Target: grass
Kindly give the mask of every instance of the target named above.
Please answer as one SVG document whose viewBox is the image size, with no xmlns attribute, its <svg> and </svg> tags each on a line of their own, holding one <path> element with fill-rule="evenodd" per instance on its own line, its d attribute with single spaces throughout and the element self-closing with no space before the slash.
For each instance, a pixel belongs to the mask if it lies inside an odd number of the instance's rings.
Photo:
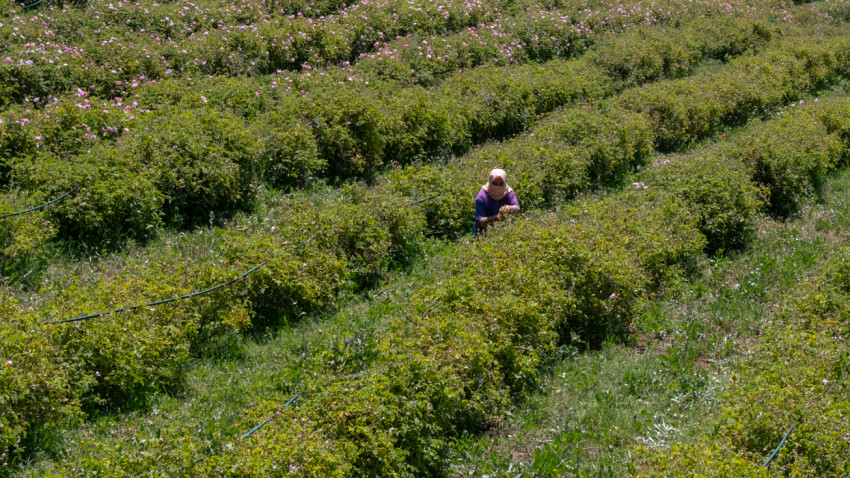
<svg viewBox="0 0 850 478">
<path fill-rule="evenodd" d="M 690 442 L 712 431 L 712 413 L 725 385 L 734 379 L 733 371 L 763 334 L 773 327 L 771 317 L 792 300 L 799 285 L 824 272 L 838 252 L 850 242 L 850 170 L 831 176 L 820 201 L 812 199 L 799 215 L 782 222 L 762 215 L 757 228 L 757 236 L 749 250 L 730 256 L 720 255 L 704 262 L 696 276 L 667 289 L 656 299 L 645 304 L 628 343 L 606 343 L 598 350 L 585 351 L 575 348 L 563 351 L 560 359 L 551 364 L 537 394 L 520 405 L 497 427 L 482 437 L 466 436 L 456 442 L 452 468 L 454 476 L 624 476 L 630 472 L 636 446 L 665 449 L 672 444 Z"/>
</svg>

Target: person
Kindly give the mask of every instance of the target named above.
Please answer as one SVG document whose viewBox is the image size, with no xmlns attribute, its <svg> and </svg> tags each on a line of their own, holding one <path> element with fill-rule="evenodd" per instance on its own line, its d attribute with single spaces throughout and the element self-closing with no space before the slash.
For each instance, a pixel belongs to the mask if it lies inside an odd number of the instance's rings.
<svg viewBox="0 0 850 478">
<path fill-rule="evenodd" d="M 492 223 L 504 220 L 509 213 L 519 212 L 520 208 L 514 190 L 507 185 L 507 173 L 501 169 L 494 169 L 490 172 L 488 182 L 482 186 L 475 199 L 475 221 L 473 232 L 476 235 L 485 230 Z"/>
</svg>

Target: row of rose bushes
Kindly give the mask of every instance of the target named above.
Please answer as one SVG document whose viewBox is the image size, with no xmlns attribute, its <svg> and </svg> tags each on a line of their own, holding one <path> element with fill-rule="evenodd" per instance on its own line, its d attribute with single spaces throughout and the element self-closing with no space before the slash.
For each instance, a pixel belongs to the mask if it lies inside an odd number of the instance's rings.
<svg viewBox="0 0 850 478">
<path fill-rule="evenodd" d="M 313 20 L 302 16 L 273 14 L 246 5 L 244 10 L 259 13 L 261 18 L 245 19 L 238 6 L 184 4 L 180 2 L 151 6 L 126 4 L 115 8 L 112 4 L 96 3 L 97 9 L 74 9 L 20 16 L 12 14 L 2 20 L 18 29 L 0 35 L 0 43 L 10 55 L 0 63 L 0 105 L 29 101 L 38 107 L 51 103 L 54 96 L 79 88 L 104 98 L 133 96 L 135 85 L 174 76 L 183 77 L 214 75 L 261 75 L 339 65 L 335 76 L 350 77 L 350 65 L 365 59 L 368 65 L 353 71 L 374 77 L 380 75 L 428 83 L 442 74 L 488 62 L 510 62 L 547 59 L 581 52 L 607 32 L 618 32 L 633 26 L 650 26 L 688 18 L 745 16 L 758 19 L 770 14 L 778 3 L 769 1 L 748 9 L 725 9 L 706 3 L 681 1 L 663 10 L 648 2 L 623 5 L 613 2 L 601 11 L 587 8 L 582 2 L 562 2 L 553 10 L 535 3 L 511 5 L 503 13 L 498 4 L 483 2 L 427 2 L 423 5 L 400 2 L 363 3 L 347 14 Z M 185 22 L 181 29 L 171 24 Z M 239 19 L 227 19 L 229 13 Z"/>
<path fill-rule="evenodd" d="M 101 245 L 129 238 L 144 239 L 164 224 L 183 225 L 206 221 L 210 210 L 220 215 L 252 207 L 255 184 L 289 187 L 313 183 L 320 176 L 348 177 L 375 174 L 385 162 L 407 163 L 419 159 L 462 152 L 488 138 L 508 136 L 526 129 L 538 115 L 579 99 L 598 99 L 625 85 L 691 72 L 697 60 L 740 54 L 747 48 L 764 44 L 770 35 L 758 22 L 734 21 L 710 24 L 704 23 L 665 34 L 653 30 L 631 33 L 600 44 L 584 59 L 535 65 L 479 68 L 447 79 L 438 89 L 409 88 L 385 91 L 360 83 L 317 82 L 308 96 L 292 95 L 273 88 L 254 96 L 252 86 L 226 79 L 204 81 L 201 92 L 175 81 L 147 88 L 133 105 L 86 103 L 84 98 L 59 102 L 30 119 L 22 109 L 5 114 L 0 147 L 7 175 L 21 188 L 40 192 L 30 199 L 34 203 L 79 186 L 73 195 L 47 210 L 47 218 L 61 239 Z M 141 110 L 172 103 L 146 114 Z"/>
<path fill-rule="evenodd" d="M 127 90 L 134 81 L 161 79 L 170 74 L 212 74 L 267 73 L 282 69 L 300 69 L 302 64 L 321 65 L 353 60 L 362 52 L 373 50 L 374 43 L 416 32 L 449 32 L 491 21 L 500 15 L 498 3 L 425 1 L 424 5 L 392 0 L 358 3 L 343 14 L 315 20 L 293 13 L 284 14 L 255 5 L 223 4 L 219 2 L 178 2 L 152 5 L 144 4 L 99 2 L 85 8 L 53 8 L 21 13 L 10 0 L 3 8 L 3 22 L 14 28 L 4 29 L 0 42 L 9 56 L 3 62 L 3 102 L 42 99 L 75 88 L 88 88 L 111 99 L 115 91 Z"/>
<path fill-rule="evenodd" d="M 44 293 L 52 298 L 33 316 L 18 319 L 30 326 L 13 326 L 12 330 L 26 330 L 40 320 L 59 318 L 138 303 L 158 297 L 166 297 L 224 280 L 255 263 L 272 258 L 272 263 L 224 295 L 212 295 L 194 302 L 95 319 L 80 326 L 57 326 L 49 340 L 39 331 L 43 342 L 32 341 L 32 348 L 42 343 L 60 347 L 61 353 L 48 353 L 63 365 L 56 376 L 71 375 L 65 385 L 74 389 L 67 397 L 76 397 L 93 406 L 105 401 L 115 404 L 142 400 L 153 390 L 168 390 L 179 385 L 190 349 L 205 337 L 243 328 L 252 320 L 281 320 L 273 311 L 289 312 L 290 319 L 333 303 L 336 290 L 353 276 L 364 284 L 383 271 L 394 255 L 399 258 L 425 227 L 422 213 L 406 206 L 403 197 L 379 188 L 348 191 L 346 196 L 322 204 L 320 198 L 302 197 L 272 215 L 281 231 L 270 230 L 248 237 L 237 232 L 225 234 L 227 245 L 218 256 L 205 256 L 202 268 L 193 257 L 167 260 L 169 266 L 155 272 L 132 262 L 119 276 L 105 269 L 102 282 L 91 284 L 55 283 Z M 585 121 L 561 125 L 565 142 L 573 141 L 571 152 L 588 161 L 587 171 L 603 165 L 644 161 L 655 139 L 654 132 L 637 122 L 623 122 L 615 115 L 607 119 L 595 111 L 577 111 L 574 116 Z M 724 171 L 743 171 L 739 168 L 716 168 L 704 165 L 693 173 L 703 180 L 707 170 L 716 174 L 716 183 L 725 188 L 713 194 L 687 196 L 688 190 L 677 192 L 686 198 L 716 202 L 699 209 L 697 214 L 688 209 L 688 218 L 712 236 L 736 238 L 738 228 L 727 234 L 722 231 L 723 223 L 712 219 L 717 211 L 729 214 L 730 207 L 744 218 L 726 221 L 731 229 L 753 216 L 758 200 L 758 189 L 746 183 L 746 177 L 726 181 Z M 24 423 L 24 416 L 39 416 L 41 424 L 64 417 L 64 410 L 44 410 L 45 404 L 28 399 L 39 392 L 40 382 L 22 382 L 16 404 L 9 409 L 10 423 Z M 681 266 L 684 262 L 670 261 L 667 247 L 640 253 L 652 277 L 663 277 L 667 268 Z M 289 249 L 312 228 L 320 233 L 315 249 L 305 248 L 296 253 Z M 521 139 L 504 144 L 507 152 L 515 143 L 537 137 L 543 146 L 552 143 L 552 137 L 534 132 Z M 594 330 L 589 321 L 585 331 L 578 322 L 565 329 L 586 335 Z M 577 134 L 587 126 L 598 128 L 595 135 Z M 465 204 L 457 203 L 458 211 L 468 211 L 468 197 Z M 442 183 L 429 190 L 446 193 Z M 678 204 L 682 199 L 673 195 L 665 198 Z M 833 109 L 837 119 L 844 110 L 839 106 Z M 622 129 L 632 124 L 640 134 Z M 145 276 L 125 270 L 148 270 Z M 555 120 L 540 129 L 557 127 Z M 519 156 L 513 168 L 523 168 Z M 19 407 L 23 404 L 34 406 L 36 411 Z M 799 154 L 793 158 L 804 160 L 807 156 Z M 621 225 L 631 227 L 630 219 Z M 675 177 L 670 183 L 681 184 Z"/>
<path fill-rule="evenodd" d="M 733 378 L 718 404 L 719 412 L 713 419 L 714 432 L 688 444 L 680 443 L 665 451 L 642 449 L 634 467 L 636 476 L 669 477 L 685 474 L 710 477 L 733 476 L 749 477 L 798 476 L 802 477 L 843 476 L 850 472 L 850 402 L 847 382 L 850 353 L 846 338 L 850 332 L 850 303 L 848 299 L 850 270 L 846 255 L 826 275 L 801 284 L 791 305 L 776 312 L 769 320 L 770 328 L 744 362 L 735 368 Z M 797 424 L 768 468 L 762 467 L 793 424 Z"/>
<path fill-rule="evenodd" d="M 146 471 L 211 476 L 273 476 L 290 473 L 305 476 L 434 476 L 446 472 L 445 452 L 452 437 L 486 428 L 492 419 L 535 387 L 540 363 L 553 355 L 560 343 L 597 343 L 629 327 L 639 301 L 645 300 L 658 285 L 691 269 L 708 243 L 703 230 L 724 237 L 737 237 L 741 222 L 752 224 L 761 203 L 753 163 L 729 151 L 750 146 L 750 138 L 766 131 L 790 136 L 808 134 L 808 141 L 771 153 L 775 160 L 802 161 L 810 144 L 831 134 L 841 135 L 845 148 L 850 147 L 846 126 L 850 120 L 850 100 L 843 97 L 788 111 L 766 124 L 755 124 L 722 144 L 671 157 L 636 178 L 642 180 L 620 193 L 581 200 L 554 213 L 531 216 L 492 231 L 482 240 L 449 246 L 404 296 L 391 298 L 369 324 L 342 312 L 328 330 L 311 338 L 309 345 L 290 352 L 264 390 L 270 395 L 257 404 L 235 424 L 233 433 L 249 428 L 297 391 L 305 392 L 296 407 L 282 410 L 276 422 L 246 441 L 216 444 L 214 456 L 198 456 L 211 445 L 197 436 L 191 423 L 175 424 L 167 417 L 156 417 L 129 443 L 85 442 L 78 458 L 56 466 L 55 476 L 101 473 L 129 476 Z M 762 426 L 759 410 L 735 408 L 759 424 L 748 428 L 726 421 L 742 442 L 764 443 L 755 436 L 770 430 L 770 443 L 790 411 Z M 841 429 L 840 423 L 809 441 L 810 469 L 820 473 L 841 461 L 844 444 L 830 443 L 828 457 L 818 457 L 817 446 Z M 818 343 L 809 343 L 801 353 L 816 356 L 815 362 L 834 372 L 835 351 L 821 352 Z M 738 216 L 734 221 L 705 221 L 715 211 Z M 783 368 L 774 355 L 765 356 L 764 364 L 774 370 Z M 805 124 L 815 118 L 825 123 L 824 130 L 810 130 Z M 848 156 L 832 157 L 830 166 L 845 165 Z M 834 343 L 836 329 L 821 336 Z M 789 390 L 776 387 L 783 400 Z M 703 185 L 693 193 L 686 185 Z M 770 405 L 781 410 L 780 399 Z M 307 349 L 308 359 L 299 356 Z"/>
<path fill-rule="evenodd" d="M 590 26 L 573 27 L 572 31 L 560 25 L 564 20 L 558 12 L 526 12 L 489 27 L 472 28 L 450 36 L 414 35 L 387 43 L 373 54 L 365 54 L 350 71 L 370 81 L 388 78 L 405 83 L 429 85 L 453 72 L 489 63 L 500 64 L 550 61 L 555 58 L 578 56 L 600 42 L 615 42 L 630 54 L 631 63 L 623 63 L 624 51 L 617 50 L 612 59 L 594 54 L 595 61 L 605 66 L 607 61 L 612 62 L 614 79 L 629 86 L 644 83 L 665 74 L 671 77 L 684 74 L 688 68 L 687 60 L 697 62 L 703 57 L 723 59 L 738 54 L 763 42 L 772 33 L 766 25 L 754 21 L 762 16 L 752 15 L 746 17 L 721 15 L 692 17 L 683 13 L 675 20 L 680 27 L 673 29 L 642 27 L 644 34 L 654 34 L 652 46 L 655 51 L 648 55 L 640 45 L 625 41 L 617 34 L 627 30 L 628 26 L 608 22 L 592 35 L 587 33 Z M 743 24 L 753 24 L 753 31 L 732 38 L 724 28 Z M 684 52 L 681 42 L 684 38 L 690 45 Z M 805 23 L 822 23 L 821 19 L 811 19 Z M 793 11 L 806 11 L 802 6 Z M 601 51 L 612 51 L 602 46 Z"/>
</svg>

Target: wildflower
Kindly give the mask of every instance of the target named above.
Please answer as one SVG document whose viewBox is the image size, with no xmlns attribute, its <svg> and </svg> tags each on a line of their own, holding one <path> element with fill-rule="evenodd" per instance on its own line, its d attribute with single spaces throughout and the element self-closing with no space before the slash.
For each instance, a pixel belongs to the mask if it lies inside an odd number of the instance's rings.
<svg viewBox="0 0 850 478">
<path fill-rule="evenodd" d="M 96 371 L 95 374 L 98 378 L 99 377 L 101 376 L 101 373 L 98 371 Z"/>
<path fill-rule="evenodd" d="M 260 96 L 259 92 L 255 92 L 255 97 L 259 97 Z"/>
<path fill-rule="evenodd" d="M 35 136 L 35 140 L 38 141 L 40 141 L 42 139 L 41 136 Z"/>
<path fill-rule="evenodd" d="M 205 103 L 207 103 L 207 99 L 203 96 L 201 96 L 201 101 Z"/>
<path fill-rule="evenodd" d="M 825 377 L 822 381 L 823 385 L 827 385 L 829 382 Z"/>
<path fill-rule="evenodd" d="M 5 364 L 6 366 L 11 367 L 14 365 L 13 361 L 7 361 Z"/>
</svg>

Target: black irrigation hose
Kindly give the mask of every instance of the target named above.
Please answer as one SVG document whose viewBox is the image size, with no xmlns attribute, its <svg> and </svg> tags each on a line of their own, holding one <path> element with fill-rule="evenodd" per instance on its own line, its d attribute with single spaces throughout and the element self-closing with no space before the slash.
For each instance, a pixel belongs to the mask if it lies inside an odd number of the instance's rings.
<svg viewBox="0 0 850 478">
<path fill-rule="evenodd" d="M 56 321 L 47 321 L 43 324 L 61 324 L 65 323 L 76 322 L 131 310 L 141 307 L 151 307 L 177 301 L 191 298 L 206 294 L 229 285 L 243 279 L 263 266 L 268 262 L 264 262 L 255 266 L 238 276 L 224 283 L 199 291 L 194 292 L 177 297 L 158 300 L 151 302 L 128 307 L 124 307 L 108 311 L 97 313 Z M 313 236 L 293 248 L 293 250 L 297 250 L 305 245 L 316 236 Z"/>
<path fill-rule="evenodd" d="M 58 197 L 44 204 L 21 211 L 11 213 L 0 216 L 0 219 L 16 216 L 35 211 L 46 207 L 64 198 L 76 190 L 80 186 L 77 186 Z"/>
<path fill-rule="evenodd" d="M 418 200 L 410 204 L 413 205 L 417 205 L 433 199 L 437 198 L 441 196 L 441 194 L 437 194 L 437 195 L 432 196 L 424 199 Z"/>
<path fill-rule="evenodd" d="M 236 440 L 237 442 L 248 437 L 255 432 L 274 419 L 279 414 L 281 410 L 289 406 L 302 395 L 302 392 L 298 392 L 285 403 L 276 409 L 273 415 L 268 418 L 247 432 L 239 436 Z M 192 464 L 197 465 L 214 454 L 211 452 L 206 452 L 203 456 L 195 460 Z M 185 470 L 188 465 L 183 465 L 177 472 Z"/>
<path fill-rule="evenodd" d="M 803 411 L 798 418 L 784 435 L 778 446 L 775 449 L 768 459 L 762 464 L 762 467 L 768 467 L 777 455 L 791 433 L 802 420 L 813 402 L 810 402 Z M 838 380 L 836 380 L 820 398 L 819 400 L 828 395 L 834 388 Z M 843 372 L 847 367 L 847 365 L 841 368 Z"/>
<path fill-rule="evenodd" d="M 298 392 L 283 405 L 277 409 L 275 411 L 271 416 L 253 428 L 249 431 L 237 438 L 237 441 L 247 438 L 268 423 L 278 416 L 278 415 L 283 408 L 285 408 L 292 403 L 302 395 L 302 392 Z"/>
<path fill-rule="evenodd" d="M 430 311 L 434 305 L 438 302 L 440 298 L 439 297 L 435 297 L 430 303 L 428 303 L 425 309 L 421 315 L 420 320 L 424 319 Z"/>
</svg>

